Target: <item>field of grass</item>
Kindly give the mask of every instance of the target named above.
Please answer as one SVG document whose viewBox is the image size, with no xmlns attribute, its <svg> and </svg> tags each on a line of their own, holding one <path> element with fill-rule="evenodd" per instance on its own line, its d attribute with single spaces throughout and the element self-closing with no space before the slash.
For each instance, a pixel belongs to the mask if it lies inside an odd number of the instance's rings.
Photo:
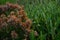
<svg viewBox="0 0 60 40">
<path fill-rule="evenodd" d="M 38 36 L 36 37 L 34 36 L 34 32 L 33 31 L 31 32 L 29 37 L 30 39 L 31 40 L 60 40 L 60 0 L 0 0 L 0 4 L 5 4 L 6 2 L 17 3 L 20 5 L 24 5 L 24 9 L 27 14 L 27 15 L 32 21 L 32 25 L 31 29 L 32 29 L 38 32 Z M 2 36 L 3 36 L 3 35 L 2 34 Z"/>
</svg>

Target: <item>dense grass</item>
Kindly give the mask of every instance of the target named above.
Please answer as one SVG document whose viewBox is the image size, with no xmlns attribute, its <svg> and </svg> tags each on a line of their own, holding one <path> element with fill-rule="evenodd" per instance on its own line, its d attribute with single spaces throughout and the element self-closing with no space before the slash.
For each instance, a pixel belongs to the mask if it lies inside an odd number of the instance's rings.
<svg viewBox="0 0 60 40">
<path fill-rule="evenodd" d="M 9 2 L 16 3 L 21 4 L 19 5 L 24 5 L 25 9 L 26 12 L 28 16 L 32 21 L 33 23 L 32 24 L 32 28 L 30 29 L 36 30 L 38 32 L 39 36 L 37 37 L 34 36 L 34 32 L 32 31 L 30 35 L 30 40 L 60 40 L 60 2 L 59 4 L 60 0 L 17 0 L 19 1 L 13 0 L 0 0 L 0 4 L 4 4 L 9 1 Z"/>
</svg>

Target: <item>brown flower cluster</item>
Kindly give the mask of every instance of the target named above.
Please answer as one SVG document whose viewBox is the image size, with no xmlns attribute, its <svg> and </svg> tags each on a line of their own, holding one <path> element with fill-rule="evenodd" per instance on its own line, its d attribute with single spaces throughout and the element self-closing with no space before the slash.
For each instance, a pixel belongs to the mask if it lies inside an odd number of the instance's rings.
<svg viewBox="0 0 60 40">
<path fill-rule="evenodd" d="M 15 11 L 11 11 L 9 15 L 7 16 L 3 13 L 0 15 L 0 29 L 4 27 L 9 27 L 9 25 L 13 25 L 13 26 L 18 27 L 17 24 L 18 26 L 18 23 L 20 28 L 21 26 L 22 30 L 26 31 L 25 35 L 26 34 L 27 35 L 31 32 L 30 28 L 31 28 L 32 21 L 29 19 L 24 11 L 24 6 L 19 6 L 18 4 L 14 4 L 8 3 L 6 5 L 0 6 L 1 11 L 3 12 L 7 10 L 10 9 L 16 9 L 16 13 Z M 12 31 L 11 33 L 12 37 L 15 37 L 15 31 Z M 16 33 L 16 35 L 17 35 L 17 34 Z"/>
</svg>

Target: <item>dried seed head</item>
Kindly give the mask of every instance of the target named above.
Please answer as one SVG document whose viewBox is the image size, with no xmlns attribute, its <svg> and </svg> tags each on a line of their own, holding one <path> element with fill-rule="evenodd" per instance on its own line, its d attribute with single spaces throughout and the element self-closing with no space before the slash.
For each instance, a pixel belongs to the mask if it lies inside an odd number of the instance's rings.
<svg viewBox="0 0 60 40">
<path fill-rule="evenodd" d="M 10 15 L 14 15 L 15 13 L 16 12 L 12 11 L 11 10 Z"/>
<path fill-rule="evenodd" d="M 12 4 L 8 2 L 5 4 L 9 7 L 12 7 Z"/>
<path fill-rule="evenodd" d="M 8 15 L 7 18 L 10 18 L 10 15 Z"/>
<path fill-rule="evenodd" d="M 12 38 L 16 38 L 15 39 L 19 36 L 18 35 L 15 31 L 16 30 L 12 31 L 11 30 L 11 34 Z"/>
<path fill-rule="evenodd" d="M 30 29 L 26 29 L 28 35 L 30 32 L 32 31 Z"/>
<path fill-rule="evenodd" d="M 10 17 L 15 20 L 16 19 L 18 18 L 14 15 Z"/>
<path fill-rule="evenodd" d="M 30 19 L 28 19 L 27 21 L 26 19 L 26 24 L 27 28 L 31 28 L 31 25 L 32 23 Z"/>
<path fill-rule="evenodd" d="M 1 14 L 0 18 L 1 17 L 2 18 L 7 16 L 5 14 Z"/>
<path fill-rule="evenodd" d="M 19 12 L 21 10 L 21 6 L 18 5 L 18 8 L 17 8 Z"/>
<path fill-rule="evenodd" d="M 15 19 L 15 22 L 16 24 L 19 23 L 20 20 L 18 19 L 19 18 Z"/>
<path fill-rule="evenodd" d="M 22 11 L 19 11 L 19 15 L 24 15 L 24 10 L 20 10 Z"/>
<path fill-rule="evenodd" d="M 5 22 L 0 25 L 3 27 L 7 27 L 8 24 Z"/>
<path fill-rule="evenodd" d="M 19 9 L 21 7 L 17 4 L 14 4 L 14 7 Z"/>
</svg>

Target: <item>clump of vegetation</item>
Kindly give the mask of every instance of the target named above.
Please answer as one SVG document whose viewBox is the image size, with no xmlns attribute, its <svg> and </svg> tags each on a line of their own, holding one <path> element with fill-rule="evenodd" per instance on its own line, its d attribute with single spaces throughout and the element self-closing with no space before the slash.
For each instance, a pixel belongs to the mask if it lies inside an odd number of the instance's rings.
<svg viewBox="0 0 60 40">
<path fill-rule="evenodd" d="M 24 10 L 24 6 L 19 6 L 18 4 L 14 4 L 8 3 L 6 5 L 0 6 L 1 11 L 0 18 L 0 39 L 3 40 L 7 40 L 11 39 L 9 40 L 15 39 L 13 40 L 18 39 L 20 39 L 23 40 L 21 39 L 28 40 L 29 35 L 32 30 L 31 31 L 31 26 L 32 22 L 27 16 Z M 5 13 L 8 9 L 9 10 L 12 12 L 8 13 L 10 14 L 6 16 Z M 14 10 L 14 11 L 11 10 L 15 9 Z M 35 32 L 36 34 L 36 31 Z M 1 35 L 1 33 L 2 33 L 2 34 Z M 2 37 L 2 35 L 3 35 L 3 36 Z"/>
</svg>

